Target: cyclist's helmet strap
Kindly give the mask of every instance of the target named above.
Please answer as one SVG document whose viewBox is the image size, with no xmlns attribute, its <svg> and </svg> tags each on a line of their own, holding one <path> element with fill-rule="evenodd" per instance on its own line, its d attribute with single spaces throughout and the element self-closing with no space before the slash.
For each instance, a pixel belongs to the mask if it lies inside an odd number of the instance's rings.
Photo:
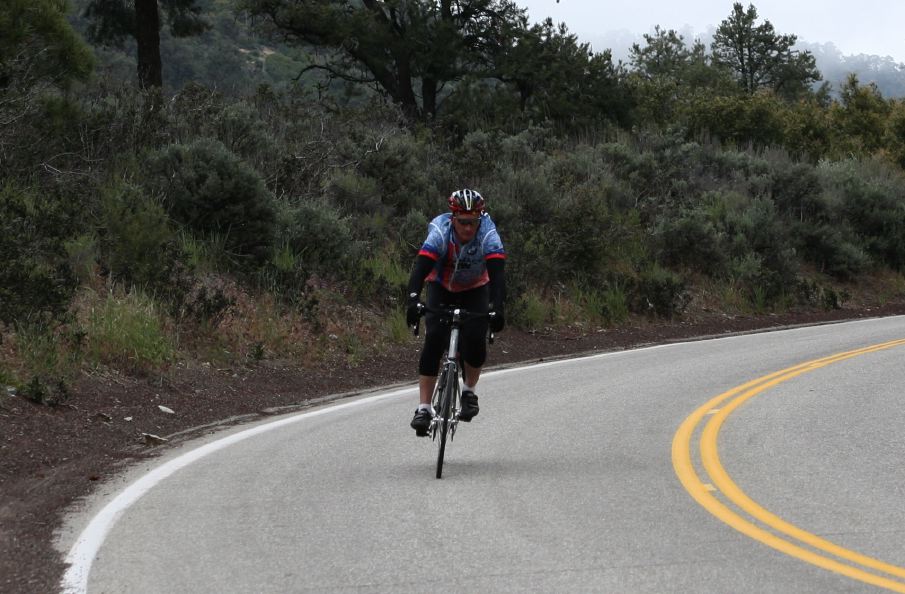
<svg viewBox="0 0 905 594">
<path fill-rule="evenodd" d="M 485 205 L 485 200 L 478 191 L 467 189 L 455 190 L 448 199 L 450 210 L 454 213 L 470 213 L 483 214 Z"/>
</svg>

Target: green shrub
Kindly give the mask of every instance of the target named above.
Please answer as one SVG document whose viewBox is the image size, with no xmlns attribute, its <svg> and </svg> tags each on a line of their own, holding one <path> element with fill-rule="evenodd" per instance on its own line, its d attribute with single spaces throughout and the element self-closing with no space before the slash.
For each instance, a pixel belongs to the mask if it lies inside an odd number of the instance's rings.
<svg viewBox="0 0 905 594">
<path fill-rule="evenodd" d="M 760 93 L 753 95 L 707 97 L 692 104 L 689 114 L 689 126 L 696 132 L 707 132 L 725 142 L 746 145 L 750 143 L 760 147 L 781 144 L 784 138 L 784 120 L 787 110 L 780 99 L 771 94 Z"/>
<path fill-rule="evenodd" d="M 266 124 L 261 118 L 258 110 L 244 102 L 227 104 L 218 115 L 213 123 L 216 131 L 216 138 L 231 152 L 242 157 L 250 162 L 257 163 L 263 166 L 270 162 L 275 161 L 278 151 L 275 139 L 269 134 Z"/>
<path fill-rule="evenodd" d="M 785 294 L 787 285 L 778 273 L 765 264 L 763 256 L 755 252 L 749 252 L 731 260 L 729 267 L 729 274 L 732 281 L 756 312 L 763 313 L 772 305 L 779 301 Z"/>
<path fill-rule="evenodd" d="M 860 161 L 852 159 L 833 163 L 822 162 L 818 168 L 825 194 L 825 199 L 830 209 L 826 223 L 837 226 L 843 221 L 851 231 L 851 237 L 857 237 L 857 247 L 863 250 L 877 262 L 898 270 L 905 269 L 905 192 L 905 178 L 901 172 L 880 161 L 868 160 Z"/>
<path fill-rule="evenodd" d="M 342 277 L 349 263 L 359 258 L 360 246 L 353 236 L 349 224 L 349 219 L 341 215 L 339 211 L 324 200 L 304 200 L 297 203 L 282 202 L 279 211 L 278 245 L 284 252 L 285 263 L 290 261 L 290 256 L 296 267 L 309 274 L 315 272 L 324 276 L 335 277 Z"/>
<path fill-rule="evenodd" d="M 404 344 L 411 341 L 412 333 L 406 322 L 406 315 L 404 311 L 400 309 L 392 309 L 384 319 L 384 324 L 383 328 L 385 337 L 391 344 Z"/>
<path fill-rule="evenodd" d="M 64 312 L 78 284 L 69 265 L 69 257 L 66 251 L 66 241 L 76 235 L 81 220 L 72 210 L 74 205 L 61 197 L 45 192 L 19 187 L 11 183 L 0 186 L 0 253 L 3 261 L 0 267 L 0 321 L 10 324 L 20 321 L 44 319 L 57 316 Z"/>
<path fill-rule="evenodd" d="M 359 156 L 359 170 L 362 175 L 376 181 L 379 188 L 379 196 L 382 203 L 391 209 L 392 215 L 401 216 L 413 209 L 420 209 L 430 208 L 430 196 L 444 195 L 451 190 L 445 188 L 441 190 L 428 176 L 428 169 L 423 159 L 428 154 L 427 147 L 409 134 L 399 134 L 392 136 L 385 136 L 375 139 L 374 144 L 365 148 L 363 156 Z"/>
<path fill-rule="evenodd" d="M 668 267 L 682 267 L 712 275 L 720 274 L 725 265 L 725 256 L 719 231 L 714 224 L 707 213 L 699 209 L 694 209 L 678 213 L 676 218 L 663 218 L 654 230 L 653 237 L 656 253 L 659 261 Z"/>
<path fill-rule="evenodd" d="M 381 199 L 381 192 L 377 182 L 374 178 L 365 177 L 351 170 L 340 170 L 329 179 L 327 190 L 328 194 L 337 205 L 346 213 L 362 216 L 373 215 L 380 212 L 385 211 Z"/>
<path fill-rule="evenodd" d="M 100 219 L 103 260 L 113 279 L 144 287 L 160 294 L 172 294 L 178 269 L 187 258 L 183 253 L 175 230 L 171 228 L 166 211 L 158 201 L 148 197 L 137 187 L 124 185 L 107 189 L 102 194 Z"/>
<path fill-rule="evenodd" d="M 628 318 L 629 310 L 628 297 L 623 289 L 619 286 L 611 286 L 604 289 L 601 295 L 601 303 L 605 318 L 608 323 L 612 325 L 617 325 L 622 323 Z"/>
<path fill-rule="evenodd" d="M 801 279 L 797 285 L 798 299 L 799 302 L 811 306 L 816 305 L 821 307 L 826 310 L 840 309 L 849 296 L 843 291 L 838 291 L 832 287 L 825 286 L 811 279 Z"/>
<path fill-rule="evenodd" d="M 637 279 L 634 292 L 635 306 L 636 311 L 643 313 L 652 314 L 665 318 L 671 318 L 683 312 L 690 301 L 690 297 L 683 279 L 677 274 L 659 266 L 655 265 L 641 273 Z"/>
<path fill-rule="evenodd" d="M 87 233 L 64 242 L 64 248 L 67 254 L 69 267 L 79 284 L 88 284 L 97 274 L 99 255 L 96 236 L 92 233 Z"/>
<path fill-rule="evenodd" d="M 217 141 L 203 138 L 188 145 L 172 145 L 148 156 L 148 185 L 162 196 L 165 208 L 174 219 L 195 235 L 206 239 L 215 236 L 221 236 L 227 249 L 240 269 L 263 262 L 269 255 L 275 232 L 275 204 L 262 179 L 257 173 Z"/>
<path fill-rule="evenodd" d="M 771 299 L 778 298 L 787 286 L 794 282 L 798 266 L 797 256 L 787 229 L 777 217 L 773 203 L 765 199 L 745 199 L 725 208 L 721 214 L 721 223 L 726 237 L 725 252 L 728 258 L 736 262 L 745 261 L 757 262 L 756 282 L 748 285 L 761 287 L 766 290 Z M 755 281 L 752 276 L 748 281 Z"/>
<path fill-rule="evenodd" d="M 174 358 L 175 346 L 165 330 L 156 304 L 142 293 L 134 291 L 125 295 L 108 294 L 89 312 L 85 325 L 87 348 L 86 354 L 89 361 L 96 364 L 107 364 L 126 370 L 145 371 L 158 367 Z"/>
<path fill-rule="evenodd" d="M 83 337 L 79 332 L 67 334 L 43 322 L 17 324 L 15 335 L 16 352 L 24 364 L 24 375 L 31 378 L 21 388 L 24 396 L 37 403 L 52 406 L 61 404 L 70 397 L 68 384 L 76 376 Z"/>
<path fill-rule="evenodd" d="M 535 291 L 528 291 L 519 296 L 514 304 L 513 313 L 513 321 L 515 325 L 530 331 L 536 331 L 541 329 L 548 322 L 550 308 L 539 293 Z"/>
<path fill-rule="evenodd" d="M 776 165 L 774 170 L 771 174 L 771 184 L 770 193 L 779 212 L 790 218 L 802 221 L 812 221 L 825 216 L 826 204 L 822 197 L 822 188 L 819 175 L 813 165 L 799 164 Z"/>
<path fill-rule="evenodd" d="M 453 153 L 459 170 L 468 171 L 471 176 L 480 176 L 488 174 L 493 170 L 499 149 L 499 142 L 497 136 L 482 130 L 467 133 Z"/>
<path fill-rule="evenodd" d="M 833 225 L 827 223 L 816 225 L 801 225 L 798 235 L 804 257 L 818 266 L 821 271 L 842 280 L 853 279 L 871 266 L 871 258 L 858 245 L 847 225 L 843 224 Z"/>
<path fill-rule="evenodd" d="M 629 313 L 627 296 L 622 288 L 617 285 L 609 286 L 603 288 L 582 286 L 576 283 L 569 291 L 569 299 L 579 307 L 581 316 L 587 321 L 594 325 L 613 325 L 621 323 L 627 319 Z"/>
</svg>

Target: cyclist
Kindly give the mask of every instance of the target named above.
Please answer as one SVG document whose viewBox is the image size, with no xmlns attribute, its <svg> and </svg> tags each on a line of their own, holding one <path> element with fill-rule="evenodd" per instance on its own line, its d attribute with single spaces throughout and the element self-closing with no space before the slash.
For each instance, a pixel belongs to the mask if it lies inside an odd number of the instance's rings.
<svg viewBox="0 0 905 594">
<path fill-rule="evenodd" d="M 407 323 L 414 327 L 419 321 L 420 296 L 423 286 L 427 282 L 427 304 L 433 308 L 455 306 L 477 313 L 495 312 L 490 318 L 478 317 L 465 324 L 461 330 L 459 351 L 464 362 L 460 420 L 468 422 L 479 412 L 478 399 L 475 390 L 486 356 L 486 338 L 488 323 L 493 332 L 500 332 L 504 326 L 505 275 L 504 268 L 506 253 L 494 223 L 485 211 L 485 201 L 479 192 L 469 189 L 453 191 L 448 200 L 449 212 L 438 216 L 429 223 L 427 236 L 415 260 L 408 285 Z M 442 323 L 438 316 L 429 312 L 425 316 L 425 339 L 419 362 L 419 387 L 420 403 L 410 424 L 418 436 L 426 436 L 432 419 L 431 399 L 444 349 L 449 340 L 450 328 Z"/>
</svg>

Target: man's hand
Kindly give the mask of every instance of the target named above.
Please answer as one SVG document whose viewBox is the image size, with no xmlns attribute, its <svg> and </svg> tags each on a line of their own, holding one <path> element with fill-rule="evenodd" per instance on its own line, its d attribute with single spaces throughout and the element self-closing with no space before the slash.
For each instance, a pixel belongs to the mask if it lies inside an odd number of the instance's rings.
<svg viewBox="0 0 905 594">
<path fill-rule="evenodd" d="M 420 320 L 421 312 L 419 297 L 417 293 L 411 293 L 408 298 L 407 302 L 406 317 L 406 322 L 409 327 L 414 327 L 418 325 Z"/>
<path fill-rule="evenodd" d="M 498 333 L 503 330 L 505 323 L 503 308 L 499 307 L 492 310 L 489 316 L 489 328 L 494 333 Z"/>
</svg>

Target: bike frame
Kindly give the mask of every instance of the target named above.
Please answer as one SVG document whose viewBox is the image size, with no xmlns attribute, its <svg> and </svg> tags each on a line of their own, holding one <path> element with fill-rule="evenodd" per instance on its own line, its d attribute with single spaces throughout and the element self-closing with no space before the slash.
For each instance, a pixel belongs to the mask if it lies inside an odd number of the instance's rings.
<svg viewBox="0 0 905 594">
<path fill-rule="evenodd" d="M 437 479 L 441 478 L 447 440 L 451 441 L 459 421 L 459 414 L 461 410 L 461 390 L 459 384 L 460 367 L 458 353 L 458 347 L 461 325 L 472 318 L 492 315 L 483 313 L 473 313 L 461 308 L 441 309 L 431 308 L 423 304 L 419 306 L 422 313 L 426 311 L 440 315 L 450 326 L 450 336 L 449 343 L 431 399 L 433 414 L 428 432 L 434 442 L 438 442 L 438 450 L 436 474 Z M 493 343 L 493 335 L 491 332 L 488 337 L 489 342 Z M 414 330 L 417 335 L 418 326 L 414 326 Z"/>
<path fill-rule="evenodd" d="M 458 344 L 461 321 L 461 309 L 457 308 L 452 311 L 450 340 L 445 359 L 432 398 L 432 405 L 434 409 L 434 416 L 429 430 L 432 438 L 436 439 L 443 422 L 448 423 L 449 439 L 453 438 L 458 421 L 460 391 L 458 381 L 459 377 L 458 350 Z M 448 410 L 448 417 L 444 417 L 445 410 L 443 399 L 447 395 L 450 399 Z M 453 387 L 452 394 L 444 394 L 451 385 Z M 449 378 L 453 378 L 452 383 Z"/>
</svg>

